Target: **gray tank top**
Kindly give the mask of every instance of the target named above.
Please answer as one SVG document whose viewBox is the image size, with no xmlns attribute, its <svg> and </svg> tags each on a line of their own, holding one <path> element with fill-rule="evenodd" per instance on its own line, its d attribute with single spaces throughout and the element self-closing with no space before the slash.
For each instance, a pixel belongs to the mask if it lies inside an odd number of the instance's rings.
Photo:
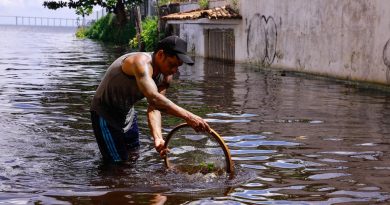
<svg viewBox="0 0 390 205">
<path fill-rule="evenodd" d="M 139 89 L 135 77 L 127 75 L 122 71 L 122 63 L 127 57 L 138 53 L 130 53 L 122 56 L 117 59 L 110 65 L 97 89 L 92 101 L 90 109 L 96 112 L 101 116 L 112 126 L 125 131 L 129 128 L 129 122 L 131 126 L 132 119 L 130 120 L 134 115 L 133 105 L 144 97 L 143 93 Z M 161 73 L 154 78 L 153 79 L 158 87 L 163 83 L 164 77 Z M 150 57 L 151 57 L 151 53 L 142 53 Z"/>
</svg>

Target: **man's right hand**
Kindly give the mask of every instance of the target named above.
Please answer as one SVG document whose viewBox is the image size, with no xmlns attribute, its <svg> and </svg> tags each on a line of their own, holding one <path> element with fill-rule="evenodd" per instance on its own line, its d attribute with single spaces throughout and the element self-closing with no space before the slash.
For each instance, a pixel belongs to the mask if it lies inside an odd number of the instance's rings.
<svg viewBox="0 0 390 205">
<path fill-rule="evenodd" d="M 211 129 L 207 122 L 202 118 L 189 112 L 188 113 L 187 118 L 185 119 L 188 125 L 189 125 L 197 132 L 210 132 L 210 128 Z"/>
</svg>

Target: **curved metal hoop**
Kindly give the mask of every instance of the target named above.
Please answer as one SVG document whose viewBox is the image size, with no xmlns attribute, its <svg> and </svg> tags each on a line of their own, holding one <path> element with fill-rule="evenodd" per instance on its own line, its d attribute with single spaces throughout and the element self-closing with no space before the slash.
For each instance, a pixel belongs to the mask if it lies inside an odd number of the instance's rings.
<svg viewBox="0 0 390 205">
<path fill-rule="evenodd" d="M 231 158 L 230 150 L 229 149 L 225 143 L 223 139 L 217 132 L 212 129 L 210 133 L 218 143 L 222 149 L 224 153 L 226 162 L 226 172 L 230 174 L 230 177 L 232 177 L 234 173 L 234 166 L 233 162 Z M 182 128 L 189 127 L 191 127 L 186 123 L 182 123 L 177 126 L 172 130 L 170 131 L 165 140 L 165 142 L 164 146 L 167 148 L 169 144 L 170 140 L 174 133 L 175 133 Z M 165 157 L 164 160 L 165 164 L 167 168 L 170 168 L 170 165 L 168 157 Z"/>
</svg>

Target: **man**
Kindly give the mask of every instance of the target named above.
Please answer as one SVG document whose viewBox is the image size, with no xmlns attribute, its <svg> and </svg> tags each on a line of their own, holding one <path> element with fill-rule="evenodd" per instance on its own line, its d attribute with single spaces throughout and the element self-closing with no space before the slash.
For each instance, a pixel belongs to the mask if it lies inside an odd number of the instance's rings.
<svg viewBox="0 0 390 205">
<path fill-rule="evenodd" d="M 209 131 L 210 127 L 202 118 L 180 107 L 165 97 L 165 93 L 174 74 L 178 71 L 178 67 L 185 63 L 192 66 L 194 63 L 190 57 L 186 55 L 187 49 L 187 42 L 176 36 L 170 36 L 160 41 L 152 54 L 140 52 L 126 54 L 118 58 L 111 64 L 97 89 L 91 105 L 91 118 L 95 136 L 101 152 L 105 160 L 115 162 L 121 162 L 127 160 L 129 151 L 139 147 L 139 137 L 136 116 L 133 105 L 146 96 L 148 104 L 147 113 L 148 124 L 151 134 L 154 139 L 154 145 L 156 150 L 163 158 L 167 151 L 164 147 L 165 142 L 162 136 L 161 125 L 161 111 L 183 119 L 193 128 L 197 131 Z"/>
</svg>

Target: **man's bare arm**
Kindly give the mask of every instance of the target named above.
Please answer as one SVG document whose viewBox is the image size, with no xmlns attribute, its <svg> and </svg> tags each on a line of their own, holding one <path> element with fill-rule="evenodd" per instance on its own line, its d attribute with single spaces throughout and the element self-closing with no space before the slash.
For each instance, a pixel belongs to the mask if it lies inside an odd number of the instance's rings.
<svg viewBox="0 0 390 205">
<path fill-rule="evenodd" d="M 153 69 L 151 65 L 151 58 L 145 55 L 141 54 L 137 54 L 137 55 L 127 58 L 124 62 L 122 69 L 127 75 L 135 76 L 137 80 L 137 84 L 140 90 L 144 95 L 147 98 L 148 104 L 156 109 L 167 113 L 183 119 L 194 129 L 197 131 L 209 131 L 210 129 L 209 125 L 200 117 L 178 106 L 163 95 L 159 93 L 156 85 L 152 78 L 153 73 Z"/>
<path fill-rule="evenodd" d="M 147 111 L 148 126 L 149 126 L 151 134 L 152 135 L 154 139 L 154 143 L 156 151 L 159 152 L 161 157 L 165 157 L 166 155 L 167 150 L 164 150 L 164 146 L 165 142 L 162 135 L 162 127 L 161 112 L 154 107 L 150 105 L 149 104 Z M 162 93 L 161 94 L 165 95 L 165 89 L 158 92 Z"/>
</svg>

